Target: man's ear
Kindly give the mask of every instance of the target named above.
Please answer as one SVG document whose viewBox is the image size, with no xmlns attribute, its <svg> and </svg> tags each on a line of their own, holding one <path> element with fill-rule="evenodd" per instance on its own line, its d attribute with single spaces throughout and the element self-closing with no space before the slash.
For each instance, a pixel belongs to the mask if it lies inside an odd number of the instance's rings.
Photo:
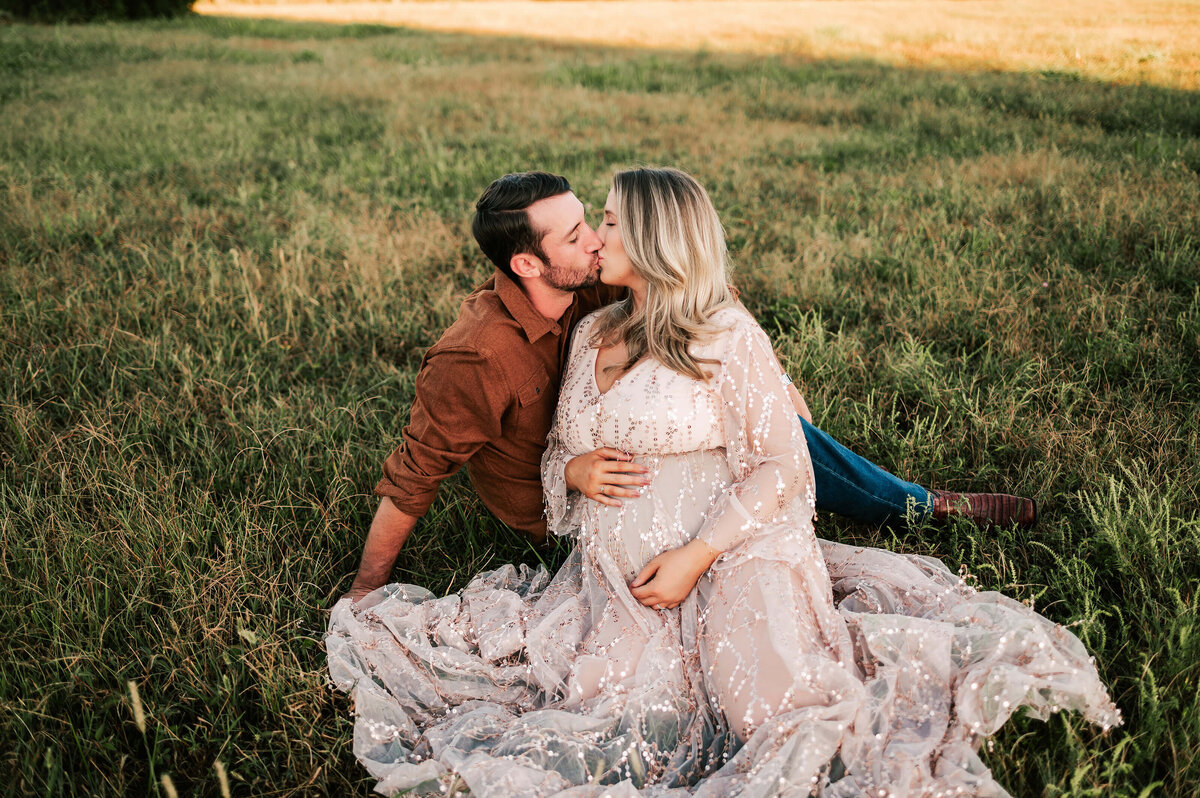
<svg viewBox="0 0 1200 798">
<path fill-rule="evenodd" d="M 524 278 L 535 278 L 541 276 L 542 268 L 542 263 L 540 259 L 529 253 L 518 253 L 513 255 L 510 261 L 510 267 L 513 273 L 518 276 Z"/>
</svg>

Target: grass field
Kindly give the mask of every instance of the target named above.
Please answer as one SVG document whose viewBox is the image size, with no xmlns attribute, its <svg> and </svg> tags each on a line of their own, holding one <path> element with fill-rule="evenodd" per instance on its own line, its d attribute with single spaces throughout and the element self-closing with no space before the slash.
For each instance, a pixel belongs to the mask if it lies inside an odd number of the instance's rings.
<svg viewBox="0 0 1200 798">
<path fill-rule="evenodd" d="M 0 598 L 6 638 L 0 658 L 0 792 L 43 795 L 167 794 L 220 794 L 220 772 L 236 795 L 368 795 L 371 782 L 350 754 L 351 706 L 326 686 L 321 641 L 328 607 L 348 587 L 375 502 L 368 493 L 405 420 L 419 359 L 487 268 L 468 237 L 469 208 L 486 183 L 503 172 L 540 166 L 569 175 L 585 202 L 602 205 L 612 169 L 644 161 L 683 167 L 706 183 L 726 223 L 742 291 L 825 429 L 891 470 L 940 488 L 1001 487 L 1038 498 L 1045 520 L 1034 534 L 982 533 L 966 526 L 897 535 L 823 518 L 822 535 L 935 555 L 1070 626 L 1088 644 L 1127 721 L 1105 736 L 1069 717 L 1010 723 L 984 757 L 1013 795 L 1194 795 L 1200 787 L 1200 496 L 1200 94 L 1166 86 L 1116 85 L 1055 69 L 1002 72 L 903 68 L 871 61 L 606 48 L 382 28 L 206 18 L 117 26 L 0 26 Z M 486 516 L 462 480 L 450 485 L 401 557 L 396 578 L 450 591 L 483 566 L 540 557 Z"/>
</svg>

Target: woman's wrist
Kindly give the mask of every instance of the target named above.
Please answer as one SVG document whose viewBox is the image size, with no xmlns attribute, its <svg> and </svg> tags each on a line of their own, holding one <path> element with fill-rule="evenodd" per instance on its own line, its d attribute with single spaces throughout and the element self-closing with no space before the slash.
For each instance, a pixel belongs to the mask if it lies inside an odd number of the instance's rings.
<svg viewBox="0 0 1200 798">
<path fill-rule="evenodd" d="M 703 574 L 722 553 L 699 538 L 695 538 L 687 544 L 686 548 L 692 549 L 692 553 L 697 563 L 702 566 L 699 571 Z"/>
<path fill-rule="evenodd" d="M 569 460 L 564 464 L 563 471 L 564 482 L 568 492 L 574 491 L 579 492 L 580 488 L 573 478 L 573 467 L 577 461 L 581 459 L 580 455 Z"/>
</svg>

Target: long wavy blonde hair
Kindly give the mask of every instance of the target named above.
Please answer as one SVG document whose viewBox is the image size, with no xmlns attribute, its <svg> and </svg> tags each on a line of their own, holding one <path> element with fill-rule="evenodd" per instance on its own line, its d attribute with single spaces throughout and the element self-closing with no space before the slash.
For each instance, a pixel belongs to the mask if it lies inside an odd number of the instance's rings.
<svg viewBox="0 0 1200 798">
<path fill-rule="evenodd" d="M 648 283 L 643 308 L 634 309 L 632 296 L 605 309 L 597 320 L 593 341 L 605 346 L 624 341 L 628 355 L 626 362 L 608 368 L 626 371 L 647 356 L 682 374 L 704 381 L 708 378 L 700 363 L 716 362 L 694 358 L 688 345 L 717 331 L 711 322 L 712 314 L 736 301 L 728 283 L 728 257 L 723 228 L 712 202 L 703 187 L 687 173 L 671 168 L 635 168 L 615 173 L 612 186 L 622 244 L 635 272 Z"/>
</svg>

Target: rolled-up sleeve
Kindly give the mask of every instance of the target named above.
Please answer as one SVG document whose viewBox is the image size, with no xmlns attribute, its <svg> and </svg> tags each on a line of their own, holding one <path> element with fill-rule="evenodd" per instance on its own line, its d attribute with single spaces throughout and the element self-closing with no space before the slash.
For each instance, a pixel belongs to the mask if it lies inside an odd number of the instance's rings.
<svg viewBox="0 0 1200 798">
<path fill-rule="evenodd" d="M 501 424 L 511 392 L 497 389 L 496 376 L 499 372 L 486 354 L 474 350 L 447 349 L 429 353 L 418 374 L 409 424 L 402 432 L 402 442 L 384 462 L 383 477 L 373 490 L 376 495 L 390 498 L 398 509 L 415 517 L 423 516 L 435 499 L 441 482 L 455 473 L 484 445 L 501 437 Z"/>
</svg>

